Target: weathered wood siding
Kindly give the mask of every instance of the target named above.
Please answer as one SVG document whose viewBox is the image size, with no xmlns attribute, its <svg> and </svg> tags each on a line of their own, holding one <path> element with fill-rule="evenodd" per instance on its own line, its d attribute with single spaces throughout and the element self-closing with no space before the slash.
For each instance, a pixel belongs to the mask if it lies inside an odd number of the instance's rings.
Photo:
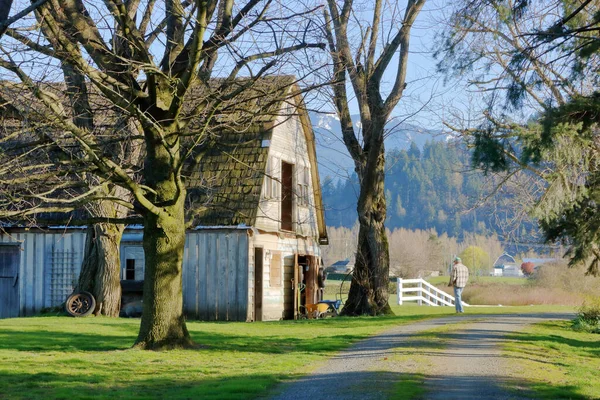
<svg viewBox="0 0 600 400">
<path fill-rule="evenodd" d="M 246 321 L 248 317 L 249 294 L 251 287 L 250 283 L 248 234 L 247 230 L 219 230 L 208 229 L 188 233 L 185 247 L 183 271 L 183 283 L 184 311 L 189 318 L 205 320 L 215 320 Z"/>
<path fill-rule="evenodd" d="M 293 293 L 291 280 L 294 276 L 295 254 L 316 256 L 320 258 L 320 248 L 317 242 L 310 238 L 306 239 L 302 238 L 283 238 L 276 234 L 268 233 L 261 233 L 253 236 L 253 245 L 259 247 L 263 247 L 264 261 L 264 272 L 263 280 L 264 284 L 263 295 L 263 321 L 278 320 L 293 317 Z M 271 282 L 271 262 L 275 251 L 282 265 L 282 272 L 281 277 L 282 281 L 276 282 Z"/>
<path fill-rule="evenodd" d="M 280 116 L 273 131 L 269 153 L 269 157 L 274 157 L 278 161 L 274 167 L 273 175 L 277 180 L 281 181 L 281 160 L 294 165 L 293 189 L 296 194 L 303 169 L 308 167 L 309 175 L 308 183 L 309 201 L 307 205 L 298 205 L 297 196 L 294 197 L 293 217 L 294 232 L 303 236 L 314 237 L 318 235 L 314 193 L 311 176 L 313 174 L 308 157 L 308 149 L 305 134 L 298 116 L 294 115 L 294 109 L 288 109 L 288 116 Z M 261 199 L 256 221 L 256 227 L 265 230 L 275 232 L 280 230 L 280 213 L 281 203 L 279 197 L 274 199 Z"/>
<path fill-rule="evenodd" d="M 0 242 L 7 243 L 16 243 L 20 245 L 19 275 L 18 279 L 19 293 L 19 316 L 28 316 L 38 313 L 42 308 L 61 305 L 72 290 L 80 271 L 85 242 L 85 229 L 68 230 L 60 229 L 52 229 L 43 231 L 14 231 L 9 234 L 0 234 Z"/>
</svg>

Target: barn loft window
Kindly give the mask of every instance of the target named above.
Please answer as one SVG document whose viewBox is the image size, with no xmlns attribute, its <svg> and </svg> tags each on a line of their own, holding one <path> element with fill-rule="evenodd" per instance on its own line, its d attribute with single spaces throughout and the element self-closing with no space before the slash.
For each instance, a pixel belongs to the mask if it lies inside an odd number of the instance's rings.
<svg viewBox="0 0 600 400">
<path fill-rule="evenodd" d="M 300 173 L 298 179 L 297 189 L 298 205 L 303 206 L 309 206 L 309 177 L 310 175 L 308 167 L 300 167 Z"/>
<path fill-rule="evenodd" d="M 266 174 L 265 179 L 263 185 L 263 191 L 262 189 L 264 199 L 277 199 L 279 196 L 279 183 L 277 180 L 277 172 L 276 167 L 278 164 L 278 159 L 275 157 L 268 157 L 267 161 Z"/>
</svg>

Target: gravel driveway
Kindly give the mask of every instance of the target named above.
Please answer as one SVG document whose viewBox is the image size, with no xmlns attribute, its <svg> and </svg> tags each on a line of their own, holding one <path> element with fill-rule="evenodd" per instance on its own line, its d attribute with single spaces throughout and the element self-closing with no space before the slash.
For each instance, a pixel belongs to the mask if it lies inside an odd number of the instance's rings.
<svg viewBox="0 0 600 400">
<path fill-rule="evenodd" d="M 381 334 L 359 342 L 320 365 L 313 373 L 293 382 L 284 384 L 277 388 L 272 400 L 358 399 L 387 399 L 395 382 L 415 376 L 425 380 L 425 399 L 507 399 L 516 397 L 505 392 L 501 384 L 512 380 L 507 365 L 507 360 L 501 357 L 499 345 L 506 334 L 524 329 L 526 325 L 552 319 L 573 319 L 572 314 L 515 314 L 510 315 L 476 316 L 455 316 L 428 320 L 417 323 L 395 327 Z M 441 330 L 435 337 L 440 339 L 436 342 L 419 337 L 425 332 L 436 328 Z M 410 351 L 419 354 L 419 363 L 411 362 Z M 454 323 L 461 323 L 455 330 L 445 328 Z"/>
</svg>

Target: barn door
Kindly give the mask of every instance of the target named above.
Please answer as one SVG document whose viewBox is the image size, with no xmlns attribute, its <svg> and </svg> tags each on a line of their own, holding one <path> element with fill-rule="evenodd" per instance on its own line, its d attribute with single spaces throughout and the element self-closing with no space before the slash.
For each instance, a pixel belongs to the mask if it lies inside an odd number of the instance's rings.
<svg viewBox="0 0 600 400">
<path fill-rule="evenodd" d="M 0 318 L 10 318 L 19 316 L 19 287 L 18 283 L 19 273 L 19 263 L 20 247 L 17 245 L 0 245 Z"/>
<path fill-rule="evenodd" d="M 293 229 L 293 198 L 294 194 L 293 189 L 293 165 L 282 161 L 282 171 L 281 186 L 282 190 L 281 195 L 281 230 L 292 231 Z"/>
</svg>

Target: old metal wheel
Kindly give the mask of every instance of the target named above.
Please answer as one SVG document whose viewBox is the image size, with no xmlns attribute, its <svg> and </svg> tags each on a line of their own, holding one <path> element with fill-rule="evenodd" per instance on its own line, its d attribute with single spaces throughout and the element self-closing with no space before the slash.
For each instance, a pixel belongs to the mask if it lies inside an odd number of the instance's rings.
<svg viewBox="0 0 600 400">
<path fill-rule="evenodd" d="M 69 296 L 65 304 L 65 309 L 68 314 L 74 317 L 85 317 L 90 315 L 95 311 L 96 302 L 94 296 L 88 292 L 81 292 L 79 293 L 74 293 Z"/>
</svg>

